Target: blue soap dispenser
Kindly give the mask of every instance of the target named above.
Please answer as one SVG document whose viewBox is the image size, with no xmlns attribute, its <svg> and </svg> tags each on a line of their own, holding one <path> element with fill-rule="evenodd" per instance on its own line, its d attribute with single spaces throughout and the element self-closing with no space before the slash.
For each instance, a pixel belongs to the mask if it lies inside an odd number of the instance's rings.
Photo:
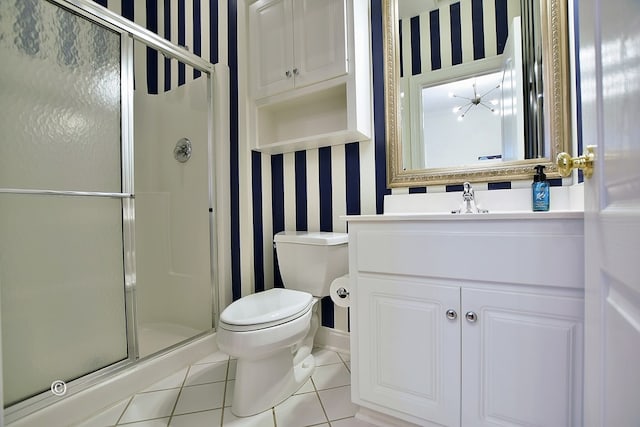
<svg viewBox="0 0 640 427">
<path fill-rule="evenodd" d="M 548 211 L 550 203 L 549 190 L 549 183 L 546 179 L 546 176 L 544 172 L 545 165 L 535 165 L 536 173 L 532 185 L 532 207 L 533 211 Z"/>
</svg>

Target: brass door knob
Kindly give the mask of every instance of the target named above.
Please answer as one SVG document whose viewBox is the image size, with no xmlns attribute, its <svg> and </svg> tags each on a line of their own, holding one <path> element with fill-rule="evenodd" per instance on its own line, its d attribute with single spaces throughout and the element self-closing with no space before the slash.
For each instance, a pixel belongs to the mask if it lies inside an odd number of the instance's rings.
<svg viewBox="0 0 640 427">
<path fill-rule="evenodd" d="M 572 169 L 582 169 L 586 178 L 590 178 L 593 174 L 593 163 L 595 159 L 595 146 L 587 146 L 583 155 L 578 157 L 572 158 L 568 153 L 562 152 L 558 154 L 556 164 L 557 162 L 558 171 L 562 177 L 568 177 L 571 173 Z"/>
</svg>

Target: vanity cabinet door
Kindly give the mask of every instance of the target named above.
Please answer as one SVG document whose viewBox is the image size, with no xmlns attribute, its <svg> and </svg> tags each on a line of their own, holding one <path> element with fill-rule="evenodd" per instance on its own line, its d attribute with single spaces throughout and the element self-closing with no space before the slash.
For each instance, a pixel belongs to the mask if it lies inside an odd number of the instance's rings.
<svg viewBox="0 0 640 427">
<path fill-rule="evenodd" d="M 390 277 L 366 275 L 358 277 L 356 302 L 352 313 L 355 317 L 354 334 L 357 350 L 354 374 L 356 403 L 383 413 L 421 425 L 430 425 L 427 421 L 449 426 L 458 426 L 460 422 L 460 288 Z"/>
<path fill-rule="evenodd" d="M 577 426 L 581 425 L 582 390 L 583 299 L 575 297 L 542 295 L 535 293 L 496 291 L 462 288 L 462 423 L 463 427 L 482 426 Z"/>
</svg>

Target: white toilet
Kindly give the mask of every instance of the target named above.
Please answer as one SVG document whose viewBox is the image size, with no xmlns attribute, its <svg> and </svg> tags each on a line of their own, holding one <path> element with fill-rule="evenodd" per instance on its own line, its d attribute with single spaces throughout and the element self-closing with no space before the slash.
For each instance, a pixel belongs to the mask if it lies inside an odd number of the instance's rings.
<svg viewBox="0 0 640 427">
<path fill-rule="evenodd" d="M 278 262 L 285 289 L 276 288 L 243 297 L 229 305 L 221 314 L 217 335 L 218 347 L 224 352 L 237 359 L 237 366 L 232 411 L 237 416 L 250 416 L 271 408 L 289 397 L 305 383 L 314 371 L 315 363 L 311 351 L 319 320 L 317 301 L 321 298 L 329 295 L 329 288 L 332 281 L 348 272 L 347 234 L 327 232 L 299 232 L 285 231 L 277 234 L 274 238 Z"/>
</svg>

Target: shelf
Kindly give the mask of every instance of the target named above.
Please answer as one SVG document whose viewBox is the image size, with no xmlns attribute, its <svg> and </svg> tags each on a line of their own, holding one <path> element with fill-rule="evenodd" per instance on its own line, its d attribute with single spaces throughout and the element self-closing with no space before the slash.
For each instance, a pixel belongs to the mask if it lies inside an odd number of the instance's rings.
<svg viewBox="0 0 640 427">
<path fill-rule="evenodd" d="M 335 72 L 332 67 L 314 76 L 312 83 L 272 94 L 268 96 L 250 99 L 249 118 L 249 137 L 251 148 L 258 151 L 274 154 L 370 140 L 373 133 L 370 51 L 369 39 L 361 34 L 368 34 L 369 22 L 368 0 L 336 1 L 336 5 L 341 3 L 346 13 L 346 32 L 344 41 L 348 54 L 328 55 L 333 61 L 324 61 L 328 64 L 341 64 L 340 72 Z M 314 53 L 313 49 L 298 57 L 313 57 Z M 354 28 L 359 28 L 358 34 L 354 33 Z M 254 53 L 259 49 L 252 45 Z M 329 43 L 337 46 L 341 43 Z M 314 67 L 302 67 L 306 70 Z"/>
</svg>

